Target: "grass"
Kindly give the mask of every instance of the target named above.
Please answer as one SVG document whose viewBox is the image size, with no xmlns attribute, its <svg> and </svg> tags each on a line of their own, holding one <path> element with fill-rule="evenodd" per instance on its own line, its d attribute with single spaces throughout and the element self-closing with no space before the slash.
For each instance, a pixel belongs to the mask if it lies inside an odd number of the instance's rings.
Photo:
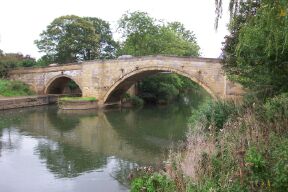
<svg viewBox="0 0 288 192">
<path fill-rule="evenodd" d="M 24 83 L 19 81 L 15 81 L 9 80 L 0 79 L 0 96 L 10 97 L 17 96 L 27 96 L 32 95 L 34 94 L 32 90 L 31 91 L 28 85 Z"/>
<path fill-rule="evenodd" d="M 94 97 L 63 97 L 59 99 L 61 100 L 59 101 L 96 101 L 98 100 Z"/>
</svg>

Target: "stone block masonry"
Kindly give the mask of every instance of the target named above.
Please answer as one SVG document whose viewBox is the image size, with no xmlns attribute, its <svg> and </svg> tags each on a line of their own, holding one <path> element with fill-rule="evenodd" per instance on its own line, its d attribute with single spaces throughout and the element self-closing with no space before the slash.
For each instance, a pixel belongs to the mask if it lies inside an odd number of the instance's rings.
<svg viewBox="0 0 288 192">
<path fill-rule="evenodd" d="M 201 86 L 216 99 L 232 99 L 239 98 L 244 92 L 241 86 L 228 80 L 221 68 L 220 59 L 184 57 L 164 56 L 146 56 L 144 57 L 135 57 L 123 59 L 107 60 L 97 60 L 84 62 L 77 64 L 71 64 L 39 68 L 19 69 L 11 71 L 9 75 L 11 80 L 19 80 L 29 85 L 37 94 L 49 94 L 49 86 L 58 79 L 64 77 L 69 78 L 77 84 L 81 90 L 84 97 L 95 97 L 98 101 L 99 106 L 105 103 L 118 102 L 123 95 L 132 85 L 146 77 L 161 72 L 172 72 L 187 77 Z"/>
<path fill-rule="evenodd" d="M 43 105 L 47 105 L 52 103 L 56 103 L 57 101 L 58 96 L 48 95 L 43 95 L 41 96 L 32 96 L 22 97 L 4 98 L 0 98 L 0 110 L 13 109 L 17 108 L 30 107 L 38 106 Z"/>
</svg>

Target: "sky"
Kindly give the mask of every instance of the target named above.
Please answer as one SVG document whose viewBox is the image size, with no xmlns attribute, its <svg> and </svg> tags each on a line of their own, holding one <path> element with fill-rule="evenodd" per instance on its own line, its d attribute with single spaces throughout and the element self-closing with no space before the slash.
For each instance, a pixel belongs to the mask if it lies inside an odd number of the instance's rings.
<svg viewBox="0 0 288 192">
<path fill-rule="evenodd" d="M 116 34 L 117 22 L 122 15 L 126 12 L 141 11 L 147 12 L 152 17 L 169 22 L 176 21 L 183 23 L 186 28 L 194 32 L 201 50 L 201 56 L 204 57 L 216 58 L 220 56 L 222 44 L 224 40 L 224 36 L 228 34 L 227 25 L 229 18 L 227 9 L 227 0 L 224 0 L 224 9 L 222 18 L 217 31 L 214 30 L 215 10 L 214 0 L 0 0 L 0 48 L 6 53 L 13 52 L 31 56 L 39 59 L 43 53 L 39 53 L 34 41 L 39 38 L 40 33 L 57 17 L 65 15 L 71 15 L 97 17 L 107 21 L 111 24 L 112 31 Z M 117 35 L 114 36 L 117 40 Z"/>
</svg>

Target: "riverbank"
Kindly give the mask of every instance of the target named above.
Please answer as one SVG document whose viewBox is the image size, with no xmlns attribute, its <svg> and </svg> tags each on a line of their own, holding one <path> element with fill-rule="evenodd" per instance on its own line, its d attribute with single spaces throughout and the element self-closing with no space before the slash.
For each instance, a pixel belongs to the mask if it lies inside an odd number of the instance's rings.
<svg viewBox="0 0 288 192">
<path fill-rule="evenodd" d="M 28 96 L 10 97 L 0 97 L 0 110 L 4 110 L 11 109 L 27 107 L 32 107 L 36 106 L 52 104 L 56 103 L 59 96 L 57 95 L 39 95 L 35 96 Z"/>
<path fill-rule="evenodd" d="M 187 134 L 185 145 L 176 150 L 172 151 L 166 165 L 166 170 L 146 174 L 145 173 L 132 181 L 132 191 L 139 191 L 149 188 L 158 191 L 243 191 L 286 191 L 288 187 L 288 152 L 287 148 L 288 142 L 288 132 L 287 128 L 288 124 L 288 94 L 284 93 L 272 98 L 268 98 L 264 101 L 254 100 L 246 100 L 240 105 L 224 102 L 210 102 L 200 107 L 197 113 L 193 114 L 190 120 L 190 130 Z"/>
</svg>

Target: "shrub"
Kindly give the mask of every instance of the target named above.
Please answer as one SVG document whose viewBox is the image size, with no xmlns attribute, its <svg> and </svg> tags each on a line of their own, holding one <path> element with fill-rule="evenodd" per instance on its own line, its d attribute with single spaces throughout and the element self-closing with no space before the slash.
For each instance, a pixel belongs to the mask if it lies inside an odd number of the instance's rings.
<svg viewBox="0 0 288 192">
<path fill-rule="evenodd" d="M 264 106 L 266 117 L 271 121 L 275 121 L 284 120 L 288 118 L 288 93 L 283 93 L 279 95 L 267 100 Z"/>
<path fill-rule="evenodd" d="M 13 62 L 6 62 L 0 61 L 0 78 L 6 78 L 8 74 L 8 71 L 16 67 L 17 65 Z"/>
<path fill-rule="evenodd" d="M 158 101 L 160 100 L 164 100 L 168 102 L 170 102 L 179 95 L 179 91 L 175 86 L 170 84 L 160 83 L 159 85 L 158 94 L 157 92 Z"/>
<path fill-rule="evenodd" d="M 249 148 L 245 157 L 245 160 L 247 164 L 248 162 L 250 173 L 250 179 L 254 182 L 258 183 L 259 182 L 265 182 L 267 178 L 267 172 L 268 170 L 266 166 L 267 166 L 267 163 L 261 152 L 254 147 L 250 147 L 252 148 Z"/>
<path fill-rule="evenodd" d="M 154 173 L 150 175 L 146 175 L 139 178 L 134 179 L 131 185 L 131 192 L 137 192 L 141 191 L 152 192 L 172 192 L 176 191 L 176 187 L 172 180 L 170 179 L 165 175 L 158 173 Z"/>
<path fill-rule="evenodd" d="M 288 147 L 287 149 L 288 143 L 288 139 L 284 134 L 282 137 L 274 136 L 273 137 L 270 144 L 271 148 L 270 147 L 271 155 L 271 172 L 272 170 L 270 181 L 271 179 L 271 184 L 275 191 L 283 192 L 287 190 L 288 188 Z"/>
<path fill-rule="evenodd" d="M 129 99 L 133 106 L 138 107 L 143 106 L 144 102 L 143 99 L 139 98 L 141 97 L 135 96 L 130 96 Z"/>
<path fill-rule="evenodd" d="M 0 80 L 0 94 L 3 96 L 8 96 L 6 97 L 13 96 L 23 96 L 32 95 L 33 93 L 32 89 L 31 91 L 28 85 L 22 82 L 18 81 Z"/>
<path fill-rule="evenodd" d="M 186 77 L 175 74 L 173 74 L 162 73 L 154 76 L 149 77 L 143 80 L 139 85 L 139 89 L 142 95 L 144 96 L 143 99 L 148 99 L 148 100 L 152 98 L 157 102 L 161 101 L 166 103 L 170 102 L 175 99 L 180 95 L 180 93 L 190 90 L 199 90 L 203 91 L 203 89 L 197 84 Z M 148 95 L 150 96 L 148 97 L 144 97 Z"/>
<path fill-rule="evenodd" d="M 208 101 L 199 108 L 196 113 L 193 113 L 190 119 L 190 123 L 192 127 L 196 125 L 197 123 L 201 123 L 206 131 L 210 128 L 215 126 L 216 130 L 217 131 L 218 131 L 223 128 L 223 125 L 231 118 L 237 115 L 238 114 L 239 110 L 234 103 L 230 102 L 220 101 Z"/>
</svg>

